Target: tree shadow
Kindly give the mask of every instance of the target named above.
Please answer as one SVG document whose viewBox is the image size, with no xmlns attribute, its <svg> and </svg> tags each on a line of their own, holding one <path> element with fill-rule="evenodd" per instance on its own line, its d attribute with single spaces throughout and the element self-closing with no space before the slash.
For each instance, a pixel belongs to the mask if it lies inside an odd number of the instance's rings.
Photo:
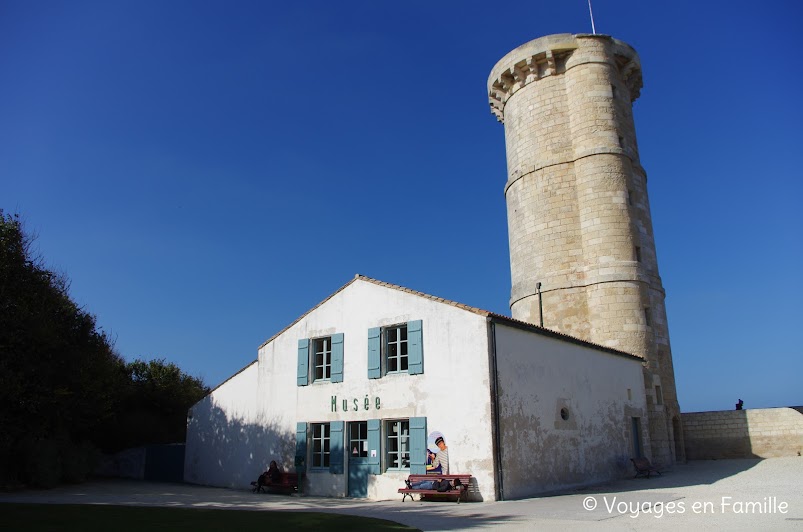
<svg viewBox="0 0 803 532">
<path fill-rule="evenodd" d="M 249 423 L 237 418 L 229 417 L 226 412 L 214 403 L 213 395 L 208 395 L 192 407 L 188 415 L 187 426 L 187 437 L 184 466 L 184 481 L 193 484 L 233 488 L 250 487 L 250 482 L 256 480 L 260 473 L 266 470 L 271 460 L 275 460 L 282 471 L 294 472 L 295 434 L 282 429 L 277 421 L 266 419 L 258 423 Z"/>
</svg>

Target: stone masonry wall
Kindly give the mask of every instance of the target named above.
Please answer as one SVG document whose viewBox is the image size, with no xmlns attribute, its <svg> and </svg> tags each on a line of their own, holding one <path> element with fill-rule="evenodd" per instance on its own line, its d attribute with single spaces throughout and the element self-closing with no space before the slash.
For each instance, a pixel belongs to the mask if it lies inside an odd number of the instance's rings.
<svg viewBox="0 0 803 532">
<path fill-rule="evenodd" d="M 700 459 L 757 458 L 800 456 L 803 452 L 803 407 L 785 408 L 778 408 L 686 413 L 681 414 L 685 439 L 686 457 L 691 460 Z"/>
<path fill-rule="evenodd" d="M 645 357 L 644 384 L 647 398 L 651 449 L 645 451 L 656 462 L 669 465 L 684 460 L 679 406 L 677 401 L 662 284 L 659 274 L 644 170 L 640 163 L 632 107 L 642 87 L 640 62 L 634 49 L 610 36 L 557 34 L 529 41 L 500 59 L 488 78 L 489 103 L 493 114 L 505 125 L 508 177 L 505 187 L 508 218 L 511 277 L 511 313 L 514 318 Z"/>
</svg>

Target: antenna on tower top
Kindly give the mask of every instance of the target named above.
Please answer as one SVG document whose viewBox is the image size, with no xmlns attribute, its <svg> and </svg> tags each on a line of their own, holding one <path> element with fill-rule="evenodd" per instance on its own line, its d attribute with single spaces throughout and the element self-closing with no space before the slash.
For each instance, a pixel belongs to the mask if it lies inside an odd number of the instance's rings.
<svg viewBox="0 0 803 532">
<path fill-rule="evenodd" d="M 591 21 L 592 29 L 592 34 L 596 34 L 594 22 L 593 13 L 591 4 L 591 0 L 588 0 L 588 4 Z"/>
</svg>

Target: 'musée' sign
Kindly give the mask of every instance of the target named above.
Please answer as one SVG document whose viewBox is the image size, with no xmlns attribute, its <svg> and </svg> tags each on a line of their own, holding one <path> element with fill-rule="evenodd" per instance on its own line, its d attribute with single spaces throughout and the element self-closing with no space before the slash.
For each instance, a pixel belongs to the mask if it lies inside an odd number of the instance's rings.
<svg viewBox="0 0 803 532">
<path fill-rule="evenodd" d="M 331 396 L 331 412 L 338 412 L 338 404 L 342 412 L 365 410 L 370 410 L 372 402 L 367 394 L 362 401 L 358 398 L 348 399 L 342 399 L 339 404 L 338 401 L 337 396 Z M 376 396 L 373 401 L 373 406 L 375 410 L 379 410 L 381 406 L 380 397 Z"/>
</svg>

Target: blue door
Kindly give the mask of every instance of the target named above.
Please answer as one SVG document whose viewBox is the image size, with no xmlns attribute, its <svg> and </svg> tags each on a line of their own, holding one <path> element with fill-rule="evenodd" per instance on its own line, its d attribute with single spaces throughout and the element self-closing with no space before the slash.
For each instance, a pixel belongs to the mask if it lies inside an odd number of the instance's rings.
<svg viewBox="0 0 803 532">
<path fill-rule="evenodd" d="M 368 450 L 368 430 L 366 421 L 348 423 L 348 445 L 347 449 L 348 463 L 348 496 L 361 498 L 367 496 L 368 477 L 371 470 L 369 463 Z"/>
</svg>

